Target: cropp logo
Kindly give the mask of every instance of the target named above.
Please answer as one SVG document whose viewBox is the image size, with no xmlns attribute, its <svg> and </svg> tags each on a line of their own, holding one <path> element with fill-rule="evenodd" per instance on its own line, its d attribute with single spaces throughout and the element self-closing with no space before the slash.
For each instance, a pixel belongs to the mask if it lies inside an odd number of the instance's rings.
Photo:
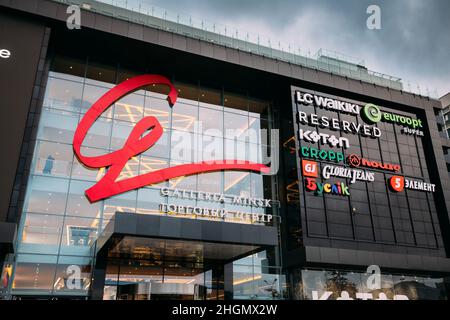
<svg viewBox="0 0 450 320">
<path fill-rule="evenodd" d="M 163 133 L 163 128 L 155 116 L 146 116 L 136 123 L 122 149 L 104 155 L 92 157 L 86 156 L 81 153 L 81 146 L 89 130 L 101 114 L 113 104 L 125 96 L 143 87 L 154 84 L 159 84 L 168 86 L 170 90 L 167 100 L 171 107 L 175 104 L 178 96 L 177 91 L 171 82 L 165 77 L 158 75 L 141 75 L 127 80 L 108 91 L 88 110 L 80 122 L 75 132 L 73 143 L 74 152 L 81 163 L 91 168 L 108 168 L 106 174 L 93 186 L 84 192 L 92 203 L 125 192 L 178 177 L 208 172 L 224 170 L 244 170 L 268 173 L 271 169 L 263 164 L 240 160 L 225 160 L 191 163 L 158 170 L 123 180 L 116 181 L 124 167 L 130 159 L 144 152 L 150 148 L 159 140 Z"/>
</svg>

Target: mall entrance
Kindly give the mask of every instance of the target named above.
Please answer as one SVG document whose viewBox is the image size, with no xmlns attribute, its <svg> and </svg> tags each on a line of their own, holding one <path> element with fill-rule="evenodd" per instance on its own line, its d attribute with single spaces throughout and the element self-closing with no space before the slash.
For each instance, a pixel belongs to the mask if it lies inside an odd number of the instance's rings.
<svg viewBox="0 0 450 320">
<path fill-rule="evenodd" d="M 155 215 L 147 215 L 127 213 L 116 213 L 97 240 L 92 248 L 95 257 L 90 294 L 90 299 L 97 300 L 175 300 L 227 300 L 237 297 L 236 286 L 244 287 L 254 280 L 260 281 L 261 293 L 272 292 L 265 287 L 271 286 L 275 275 L 262 273 L 273 273 L 260 265 L 259 275 L 254 278 L 246 268 L 234 269 L 233 262 L 274 247 L 278 245 L 278 233 L 276 227 L 271 226 L 216 222 L 197 219 L 189 219 Z M 246 292 L 243 288 L 242 295 Z"/>
<path fill-rule="evenodd" d="M 108 254 L 103 295 L 103 300 L 225 300 L 225 281 L 231 279 L 226 279 L 225 272 L 229 267 L 232 271 L 232 264 L 219 257 L 225 257 L 231 253 L 247 253 L 244 249 L 231 245 L 226 246 L 218 244 L 189 241 L 128 237 L 124 237 Z M 244 246 L 246 250 L 252 250 L 256 248 Z"/>
</svg>

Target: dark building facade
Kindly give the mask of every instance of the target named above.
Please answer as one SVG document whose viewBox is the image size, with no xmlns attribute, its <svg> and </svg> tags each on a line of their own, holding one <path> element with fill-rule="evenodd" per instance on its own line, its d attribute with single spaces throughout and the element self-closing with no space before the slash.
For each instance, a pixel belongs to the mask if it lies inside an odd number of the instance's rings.
<svg viewBox="0 0 450 320">
<path fill-rule="evenodd" d="M 93 1 L 0 1 L 1 139 L 4 173 L 0 188 L 0 247 L 2 270 L 0 293 L 3 299 L 71 298 L 76 299 L 396 299 L 447 299 L 450 268 L 450 183 L 435 115 L 441 110 L 439 101 L 401 91 L 401 82 L 370 73 L 365 67 L 322 55 L 316 61 L 252 45 L 246 42 Z M 81 4 L 81 29 L 70 30 L 66 25 L 68 4 Z"/>
</svg>

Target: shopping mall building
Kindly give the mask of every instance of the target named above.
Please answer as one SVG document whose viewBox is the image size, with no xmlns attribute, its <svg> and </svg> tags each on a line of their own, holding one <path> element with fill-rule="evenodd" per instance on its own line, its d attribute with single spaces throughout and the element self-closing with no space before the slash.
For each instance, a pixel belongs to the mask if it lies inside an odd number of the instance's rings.
<svg viewBox="0 0 450 320">
<path fill-rule="evenodd" d="M 446 299 L 450 293 L 450 182 L 435 118 L 441 108 L 437 100 L 404 91 L 401 80 L 369 71 L 366 67 L 323 51 L 313 58 L 256 43 L 233 31 L 226 33 L 148 8 L 133 10 L 94 1 L 0 0 L 0 144 L 2 155 L 2 178 L 0 182 L 0 296 L 4 299 L 220 299 Z M 67 27 L 68 7 L 71 3 L 81 5 L 81 29 Z"/>
</svg>

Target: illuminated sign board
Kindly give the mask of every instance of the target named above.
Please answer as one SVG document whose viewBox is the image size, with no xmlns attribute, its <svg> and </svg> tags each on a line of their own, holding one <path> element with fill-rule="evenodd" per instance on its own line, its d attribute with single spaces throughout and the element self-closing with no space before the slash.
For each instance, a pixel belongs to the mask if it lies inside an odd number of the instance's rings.
<svg viewBox="0 0 450 320">
<path fill-rule="evenodd" d="M 306 125 L 314 128 L 310 130 L 299 126 L 297 134 L 298 140 L 310 143 L 319 144 L 336 148 L 350 149 L 349 139 L 328 133 L 320 132 L 322 128 L 344 133 L 358 135 L 363 137 L 380 138 L 382 134 L 381 129 L 374 125 L 380 122 L 390 123 L 402 126 L 401 133 L 419 136 L 425 135 L 421 129 L 425 126 L 421 119 L 409 116 L 381 110 L 379 106 L 371 103 L 360 104 L 311 93 L 303 92 L 296 90 L 294 98 L 299 107 L 311 106 L 338 113 L 360 116 L 368 125 L 362 124 L 358 121 L 353 121 L 339 117 L 332 117 L 298 110 L 296 116 L 298 124 Z M 373 182 L 375 178 L 375 173 L 369 170 L 380 170 L 398 173 L 402 170 L 400 165 L 377 160 L 370 160 L 355 154 L 348 155 L 345 159 L 343 153 L 301 145 L 299 152 L 301 158 L 328 162 L 343 163 L 348 166 L 322 165 L 321 173 L 322 178 L 327 180 L 333 177 L 349 179 L 350 184 L 359 181 Z M 302 174 L 306 178 L 306 189 L 317 194 L 330 193 L 348 195 L 348 186 L 336 184 L 322 184 L 314 179 L 318 177 L 319 164 L 312 161 L 306 162 L 302 159 Z M 391 189 L 398 192 L 407 189 L 434 192 L 436 185 L 422 181 L 409 179 L 399 176 L 395 176 L 389 180 Z"/>
<path fill-rule="evenodd" d="M 328 179 L 332 176 L 337 177 L 346 178 L 350 179 L 350 183 L 354 183 L 357 181 L 363 181 L 374 182 L 374 172 L 370 172 L 362 170 L 356 169 L 352 169 L 339 166 L 325 165 L 322 169 L 322 175 L 324 179 Z"/>
<path fill-rule="evenodd" d="M 392 190 L 396 192 L 401 192 L 405 189 L 406 189 L 429 192 L 435 192 L 435 188 L 436 188 L 435 184 L 417 180 L 409 179 L 402 176 L 394 176 L 388 179 L 388 183 L 391 189 Z"/>
<path fill-rule="evenodd" d="M 298 135 L 299 139 L 307 142 L 316 143 L 320 142 L 322 144 L 327 144 L 333 147 L 348 148 L 350 147 L 348 138 L 338 137 L 334 135 L 330 135 L 325 133 L 319 133 L 314 130 L 307 130 L 299 129 Z"/>
<path fill-rule="evenodd" d="M 315 195 L 320 196 L 324 194 L 329 194 L 345 196 L 350 196 L 349 187 L 344 183 L 323 183 L 319 182 L 315 179 L 311 178 L 306 178 L 305 185 L 307 191 L 314 192 Z"/>
<path fill-rule="evenodd" d="M 298 103 L 309 105 L 314 105 L 321 108 L 330 110 L 335 111 L 352 114 L 359 115 L 361 107 L 359 105 L 334 99 L 316 95 L 308 93 L 301 93 L 300 91 L 296 91 L 295 96 Z"/>
<path fill-rule="evenodd" d="M 361 117 L 368 123 L 377 123 L 381 121 L 402 125 L 405 127 L 402 130 L 403 133 L 411 134 L 415 134 L 419 136 L 424 136 L 423 132 L 419 129 L 423 128 L 422 120 L 414 118 L 407 116 L 400 115 L 389 112 L 385 112 L 381 111 L 379 106 L 370 103 L 366 104 L 362 110 Z"/>
<path fill-rule="evenodd" d="M 313 177 L 317 178 L 319 174 L 318 171 L 318 163 L 314 161 L 304 160 L 302 160 L 302 170 L 303 176 L 309 177 Z"/>
<path fill-rule="evenodd" d="M 308 114 L 299 110 L 298 119 L 300 123 L 309 125 L 314 126 L 318 126 L 331 129 L 331 130 L 342 131 L 346 133 L 360 134 L 360 135 L 373 137 L 378 139 L 381 135 L 381 132 L 379 128 L 372 126 L 357 124 L 353 122 L 345 121 L 346 120 L 340 121 L 339 119 L 326 117 L 327 116 L 319 116 L 316 114 Z"/>
<path fill-rule="evenodd" d="M 74 152 L 81 163 L 90 168 L 108 168 L 105 175 L 93 186 L 84 193 L 92 203 L 125 192 L 178 177 L 221 170 L 242 170 L 268 173 L 271 169 L 263 164 L 239 160 L 229 160 L 209 161 L 179 165 L 139 175 L 135 177 L 116 181 L 129 159 L 144 152 L 150 148 L 159 140 L 163 133 L 163 129 L 156 116 L 146 116 L 135 125 L 122 149 L 99 156 L 86 156 L 81 153 L 81 146 L 89 130 L 100 116 L 113 104 L 125 96 L 143 87 L 154 84 L 166 85 L 170 90 L 167 99 L 171 107 L 175 104 L 178 96 L 177 90 L 167 78 L 159 75 L 140 75 L 127 80 L 111 89 L 95 102 L 82 118 L 75 132 L 73 143 Z"/>
<path fill-rule="evenodd" d="M 423 126 L 422 120 L 407 116 L 396 114 L 389 112 L 382 111 L 379 106 L 371 103 L 365 104 L 363 108 L 358 104 L 322 96 L 310 93 L 295 91 L 295 101 L 303 105 L 311 105 L 327 110 L 356 115 L 360 115 L 364 121 L 370 124 L 374 124 L 382 121 L 404 126 L 401 131 L 402 133 L 420 136 L 425 136 L 422 130 Z M 329 127 L 326 119 L 322 121 L 322 126 Z M 331 123 L 331 125 L 336 127 L 335 123 Z M 372 136 L 376 137 L 377 132 Z"/>
<path fill-rule="evenodd" d="M 352 154 L 347 157 L 347 162 L 350 166 L 355 167 L 362 167 L 374 169 L 378 169 L 397 172 L 401 170 L 401 169 L 400 165 L 396 165 L 379 161 L 374 161 L 366 159 L 354 154 Z"/>
<path fill-rule="evenodd" d="M 318 148 L 303 146 L 300 149 L 301 156 L 306 158 L 310 158 L 310 159 L 327 161 L 339 163 L 344 161 L 344 154 L 341 152 L 336 152 L 332 150 L 319 150 Z"/>
<path fill-rule="evenodd" d="M 159 204 L 159 210 L 161 213 L 185 217 L 200 217 L 206 219 L 235 221 L 243 223 L 271 223 L 274 215 L 256 212 L 248 212 L 244 210 L 247 208 L 261 208 L 263 209 L 272 207 L 272 200 L 259 198 L 250 198 L 233 195 L 228 195 L 217 193 L 190 190 L 176 189 L 162 187 L 159 192 L 163 197 L 187 200 L 218 203 L 223 204 L 229 204 L 233 206 L 232 210 L 227 208 L 219 207 L 211 208 L 206 206 L 201 206 L 180 204 L 179 200 L 175 203 L 171 203 L 169 198 L 169 204 L 163 203 Z M 242 211 L 234 209 L 237 206 L 244 207 Z"/>
</svg>

